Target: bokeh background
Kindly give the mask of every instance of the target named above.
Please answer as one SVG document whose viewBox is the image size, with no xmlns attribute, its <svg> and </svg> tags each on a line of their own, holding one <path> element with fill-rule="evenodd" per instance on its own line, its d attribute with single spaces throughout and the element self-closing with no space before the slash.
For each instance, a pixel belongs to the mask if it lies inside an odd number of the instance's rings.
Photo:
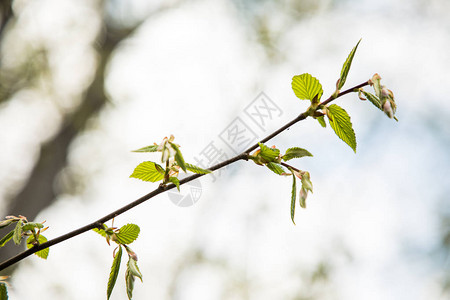
<svg viewBox="0 0 450 300">
<path fill-rule="evenodd" d="M 378 72 L 396 97 L 398 124 L 353 94 L 337 100 L 351 116 L 358 143 L 357 155 L 328 129 L 323 129 L 312 118 L 297 124 L 269 143 L 283 149 L 296 145 L 308 149 L 315 157 L 298 160 L 294 166 L 310 171 L 315 193 L 308 198 L 306 210 L 297 209 L 295 227 L 289 217 L 291 180 L 248 162 L 239 162 L 215 175 L 201 178 L 201 199 L 189 207 L 176 206 L 165 193 L 114 219 L 117 226 L 136 222 L 142 229 L 138 240 L 130 246 L 137 252 L 144 282 L 136 282 L 133 299 L 449 299 L 450 280 L 450 173 L 450 102 L 448 98 L 450 79 L 450 2 L 446 0 L 398 0 L 394 1 L 310 0 L 125 1 L 121 0 L 0 0 L 0 216 L 21 214 L 50 226 L 45 236 L 52 238 L 93 221 L 154 189 L 157 185 L 128 178 L 136 165 L 143 160 L 157 160 L 157 156 L 129 152 L 173 134 L 187 161 L 193 164 L 211 141 L 227 155 L 234 154 L 218 137 L 238 116 L 261 138 L 295 117 L 308 106 L 291 92 L 291 76 L 307 72 L 321 80 L 325 98 L 332 93 L 343 63 L 352 47 L 362 38 L 345 87 L 362 83 Z M 33 256 L 8 269 L 10 299 L 104 299 L 113 251 L 96 233 L 87 233 L 51 248 L 47 262 Z M 244 110 L 262 92 L 281 109 L 279 115 L 268 120 L 264 130 L 259 130 L 247 117 Z M 112 299 L 125 299 L 124 262 Z M 22 250 L 21 246 L 0 248 L 2 261 Z M 182 193 L 189 193 L 189 187 L 182 187 Z"/>
</svg>

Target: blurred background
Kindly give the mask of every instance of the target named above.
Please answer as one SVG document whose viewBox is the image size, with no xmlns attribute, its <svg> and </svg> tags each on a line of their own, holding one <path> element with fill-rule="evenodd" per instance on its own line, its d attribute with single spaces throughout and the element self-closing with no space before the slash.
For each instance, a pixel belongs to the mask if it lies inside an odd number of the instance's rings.
<svg viewBox="0 0 450 300">
<path fill-rule="evenodd" d="M 293 161 L 296 167 L 310 172 L 315 191 L 307 200 L 307 210 L 297 209 L 295 227 L 289 215 L 291 179 L 278 176 L 249 162 L 239 162 L 212 176 L 203 177 L 195 186 L 183 186 L 180 194 L 195 197 L 190 205 L 180 205 L 175 195 L 163 194 L 114 219 L 116 227 L 131 222 L 141 226 L 140 238 L 131 245 L 138 255 L 144 283 L 136 282 L 133 299 L 450 299 L 450 173 L 450 103 L 448 97 L 450 58 L 450 1 L 442 0 L 355 1 L 351 0 L 263 0 L 171 1 L 118 0 L 0 0 L 0 216 L 21 214 L 36 222 L 46 220 L 48 239 L 53 238 L 97 219 L 154 189 L 157 185 L 128 178 L 140 161 L 160 159 L 157 155 L 129 152 L 173 134 L 188 163 L 208 165 L 215 162 L 204 155 L 214 147 L 223 158 L 235 155 L 224 134 L 239 121 L 251 134 L 246 140 L 260 139 L 303 112 L 308 104 L 297 99 L 291 89 L 291 76 L 307 72 L 318 78 L 324 87 L 324 98 L 332 94 L 343 63 L 355 43 L 362 37 L 345 88 L 364 82 L 378 72 L 396 97 L 398 124 L 353 93 L 336 101 L 350 113 L 358 144 L 356 156 L 329 128 L 323 129 L 313 119 L 304 120 L 268 143 L 284 150 L 295 145 L 308 149 L 315 157 Z M 47 261 L 32 256 L 2 273 L 10 275 L 9 299 L 29 299 L 38 295 L 46 299 L 104 299 L 113 251 L 97 233 L 87 233 L 52 247 Z M 111 299 L 125 299 L 124 263 Z M 20 246 L 0 248 L 1 261 L 23 250 Z M 271 104 L 272 109 L 264 109 L 261 103 Z M 261 115 L 251 114 L 256 106 Z"/>
</svg>

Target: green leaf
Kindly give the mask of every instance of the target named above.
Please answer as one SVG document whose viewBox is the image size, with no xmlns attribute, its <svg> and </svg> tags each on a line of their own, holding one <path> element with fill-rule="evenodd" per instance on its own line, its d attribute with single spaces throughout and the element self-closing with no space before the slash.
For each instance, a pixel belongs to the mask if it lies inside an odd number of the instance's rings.
<svg viewBox="0 0 450 300">
<path fill-rule="evenodd" d="M 43 224 L 35 222 L 27 222 L 29 223 L 25 223 L 22 227 L 22 229 L 23 231 L 32 230 L 35 228 L 39 228 L 40 229 L 44 227 Z"/>
<path fill-rule="evenodd" d="M 258 155 L 262 157 L 265 161 L 270 162 L 271 162 L 275 161 L 278 157 L 280 153 L 280 150 L 275 148 L 271 148 L 261 143 L 258 143 L 260 147 L 261 150 L 259 154 Z"/>
<path fill-rule="evenodd" d="M 0 222 L 0 228 L 3 228 L 8 226 L 15 221 L 17 220 L 11 219 L 6 219 L 1 221 Z"/>
<path fill-rule="evenodd" d="M 186 171 L 186 164 L 183 157 L 181 152 L 176 144 L 169 142 L 172 147 L 176 152 L 175 157 L 175 159 L 177 163 L 185 173 Z"/>
<path fill-rule="evenodd" d="M 293 147 L 288 149 L 287 150 L 284 156 L 283 154 L 282 160 L 287 161 L 294 158 L 300 158 L 306 156 L 313 156 L 310 152 L 302 148 L 297 147 Z"/>
<path fill-rule="evenodd" d="M 131 151 L 133 152 L 156 152 L 158 147 L 158 145 L 150 145 L 152 146 L 148 146 L 135 150 Z"/>
<path fill-rule="evenodd" d="M 21 241 L 23 231 L 22 228 L 23 223 L 20 219 L 20 221 L 18 221 L 14 230 L 13 240 L 16 245 L 19 245 Z"/>
<path fill-rule="evenodd" d="M 382 110 L 381 101 L 379 98 L 372 94 L 364 91 L 362 91 L 362 92 L 367 99 L 376 107 L 381 110 Z"/>
<path fill-rule="evenodd" d="M 337 136 L 351 147 L 356 154 L 356 148 L 357 144 L 356 141 L 356 137 L 350 119 L 350 117 L 345 110 L 336 104 L 333 104 L 328 107 L 328 111 L 327 116 L 328 116 L 330 125 L 333 129 Z"/>
<path fill-rule="evenodd" d="M 106 230 L 95 228 L 91 230 L 93 230 L 93 231 L 99 234 L 104 237 L 108 236 L 107 235 L 105 231 Z"/>
<path fill-rule="evenodd" d="M 132 294 L 134 287 L 135 277 L 141 278 L 140 279 L 142 283 L 142 275 L 137 265 L 137 264 L 136 260 L 135 260 L 130 257 L 130 258 L 127 264 L 127 268 L 125 276 L 127 292 L 128 299 L 132 300 Z"/>
<path fill-rule="evenodd" d="M 270 162 L 266 164 L 267 168 L 268 168 L 275 173 L 279 175 L 282 175 L 286 173 L 284 169 L 280 164 L 272 162 Z"/>
<path fill-rule="evenodd" d="M 121 244 L 130 244 L 135 240 L 136 240 L 140 232 L 140 229 L 138 225 L 134 224 L 126 224 L 120 228 L 118 233 L 116 233 L 117 238 L 117 242 Z"/>
<path fill-rule="evenodd" d="M 291 200 L 290 211 L 291 219 L 294 225 L 295 225 L 294 216 L 295 218 L 295 214 L 296 196 L 296 177 L 293 171 L 294 170 L 291 170 L 293 178 L 293 182 L 291 196 Z"/>
<path fill-rule="evenodd" d="M 138 267 L 137 262 L 137 261 L 130 257 L 128 263 L 127 262 L 127 267 L 130 272 L 133 276 L 138 277 L 141 281 L 143 280 L 142 275 Z"/>
<path fill-rule="evenodd" d="M 292 88 L 295 94 L 299 99 L 304 100 L 309 100 L 313 101 L 313 100 L 317 95 L 316 101 L 319 101 L 323 93 L 322 85 L 320 84 L 319 80 L 307 73 L 302 74 L 294 76 L 292 79 Z"/>
<path fill-rule="evenodd" d="M 340 90 L 344 85 L 346 81 L 347 76 L 349 71 L 357 48 L 361 40 L 361 38 L 356 45 L 352 50 L 348 56 L 346 60 L 343 65 L 341 72 L 339 82 L 338 80 L 337 90 Z"/>
<path fill-rule="evenodd" d="M 118 275 L 120 267 L 121 258 L 122 254 L 122 248 L 119 244 L 119 249 L 114 258 L 110 273 L 110 274 L 107 287 L 107 299 L 111 298 L 110 297 L 116 282 Z"/>
<path fill-rule="evenodd" d="M 312 183 L 310 179 L 310 175 L 309 172 L 304 172 L 302 175 L 301 180 L 302 184 L 302 188 L 306 190 L 306 191 L 310 191 L 313 192 L 313 188 Z"/>
<path fill-rule="evenodd" d="M 177 189 L 180 193 L 180 183 L 178 178 L 176 177 L 169 177 L 169 181 L 173 183 L 177 188 Z"/>
<path fill-rule="evenodd" d="M 162 180 L 164 177 L 164 169 L 159 165 L 153 162 L 149 161 L 145 161 L 138 165 L 130 176 L 132 178 L 136 178 L 145 181 L 156 182 Z"/>
<path fill-rule="evenodd" d="M 302 187 L 300 190 L 299 197 L 299 203 L 301 207 L 305 209 L 306 207 L 306 200 L 308 193 L 309 192 Z"/>
<path fill-rule="evenodd" d="M 127 267 L 127 269 L 125 275 L 126 287 L 128 299 L 131 300 L 132 298 L 132 294 L 133 292 L 135 279 L 131 272 Z"/>
<path fill-rule="evenodd" d="M 325 119 L 324 121 L 324 116 L 319 116 L 321 117 L 317 117 L 316 119 L 319 123 L 321 126 L 325 128 L 326 126 Z"/>
<path fill-rule="evenodd" d="M 0 240 L 0 247 L 2 247 L 9 241 L 10 241 L 14 234 L 15 230 L 13 230 L 11 231 Z"/>
<path fill-rule="evenodd" d="M 0 300 L 8 300 L 8 295 L 6 283 L 2 282 L 0 282 Z"/>
<path fill-rule="evenodd" d="M 49 254 L 49 248 L 45 248 L 45 249 L 39 251 L 35 253 L 34 254 L 39 257 L 46 260 Z M 33 243 L 35 240 L 34 236 L 32 234 L 27 240 L 27 247 L 28 249 L 34 247 Z M 47 238 L 42 235 L 39 235 L 38 240 L 38 244 L 42 244 L 46 242 L 47 242 Z"/>
<path fill-rule="evenodd" d="M 208 174 L 212 172 L 209 170 L 203 169 L 197 166 L 187 163 L 186 164 L 186 168 L 187 170 L 197 174 Z"/>
</svg>

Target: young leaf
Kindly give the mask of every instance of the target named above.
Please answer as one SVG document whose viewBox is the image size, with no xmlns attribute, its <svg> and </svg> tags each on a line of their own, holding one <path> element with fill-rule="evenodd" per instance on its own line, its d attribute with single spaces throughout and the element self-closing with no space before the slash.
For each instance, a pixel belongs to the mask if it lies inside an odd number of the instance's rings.
<svg viewBox="0 0 450 300">
<path fill-rule="evenodd" d="M 8 219 L 0 221 L 0 228 L 3 228 L 8 226 L 16 220 L 13 219 Z"/>
<path fill-rule="evenodd" d="M 209 170 L 203 169 L 197 166 L 187 163 L 186 164 L 186 168 L 187 170 L 197 174 L 208 174 L 212 172 Z"/>
<path fill-rule="evenodd" d="M 133 293 L 135 279 L 131 272 L 127 267 L 127 269 L 125 275 L 126 287 L 127 295 L 129 300 L 133 299 L 132 298 L 132 291 Z"/>
<path fill-rule="evenodd" d="M 13 230 L 11 231 L 0 240 L 0 247 L 2 247 L 13 237 L 15 230 Z"/>
<path fill-rule="evenodd" d="M 44 227 L 44 225 L 40 223 L 34 222 L 29 222 L 25 224 L 22 227 L 22 229 L 23 231 L 32 230 L 35 228 L 39 228 L 40 229 Z"/>
<path fill-rule="evenodd" d="M 326 126 L 325 119 L 324 121 L 324 116 L 319 116 L 321 117 L 317 117 L 316 119 L 319 123 L 321 126 L 325 128 Z"/>
<path fill-rule="evenodd" d="M 304 191 L 309 191 L 313 192 L 313 188 L 312 183 L 310 179 L 310 175 L 309 172 L 304 172 L 301 179 L 302 184 L 302 188 L 306 190 Z"/>
<path fill-rule="evenodd" d="M 148 146 L 135 150 L 131 151 L 133 152 L 156 152 L 158 147 L 158 145 L 150 145 L 152 146 Z"/>
<path fill-rule="evenodd" d="M 295 94 L 299 99 L 304 100 L 309 100 L 313 101 L 313 99 L 317 96 L 316 100 L 319 101 L 323 93 L 322 85 L 320 84 L 319 80 L 307 73 L 302 74 L 294 76 L 292 79 L 292 88 Z"/>
<path fill-rule="evenodd" d="M 118 233 L 116 233 L 118 243 L 128 245 L 126 244 L 130 244 L 135 240 L 136 240 L 139 234 L 140 230 L 139 226 L 135 224 L 126 224 L 120 228 Z"/>
<path fill-rule="evenodd" d="M 287 161 L 294 158 L 298 158 L 306 156 L 313 156 L 310 152 L 302 148 L 297 147 L 293 147 L 288 149 L 287 150 L 284 156 L 283 154 L 282 160 Z"/>
<path fill-rule="evenodd" d="M 277 163 L 271 162 L 270 162 L 265 165 L 270 169 L 270 170 L 279 175 L 281 175 L 285 173 L 285 171 L 281 165 Z"/>
<path fill-rule="evenodd" d="M 293 182 L 291 196 L 291 202 L 290 209 L 291 219 L 294 225 L 295 225 L 294 216 L 295 218 L 295 214 L 296 196 L 296 177 L 293 171 L 291 169 L 293 180 Z"/>
<path fill-rule="evenodd" d="M 122 254 L 122 246 L 119 245 L 119 249 L 114 258 L 110 273 L 110 274 L 107 287 L 107 299 L 111 298 L 110 297 L 116 282 L 118 275 L 120 267 L 121 258 Z"/>
<path fill-rule="evenodd" d="M 356 137 L 350 119 L 350 117 L 345 110 L 336 104 L 333 104 L 328 107 L 328 111 L 327 115 L 329 119 L 330 126 L 331 126 L 338 137 L 346 143 L 352 148 L 355 153 L 356 151 Z"/>
<path fill-rule="evenodd" d="M 308 192 L 302 187 L 300 190 L 299 197 L 299 202 L 301 207 L 305 209 L 306 207 L 306 200 Z"/>
<path fill-rule="evenodd" d="M 340 90 L 344 85 L 349 71 L 357 48 L 361 40 L 361 38 L 356 45 L 352 50 L 344 63 L 341 71 L 340 78 L 338 82 L 337 90 Z"/>
<path fill-rule="evenodd" d="M 8 295 L 6 283 L 2 282 L 0 282 L 0 300 L 8 300 Z"/>
<path fill-rule="evenodd" d="M 132 294 L 134 287 L 135 277 L 141 278 L 140 279 L 142 283 L 142 275 L 137 265 L 137 264 L 136 260 L 135 260 L 130 257 L 128 262 L 127 264 L 127 268 L 125 277 L 126 281 L 127 295 L 130 300 L 132 299 Z"/>
<path fill-rule="evenodd" d="M 268 162 L 272 162 L 276 160 L 276 158 L 278 158 L 280 151 L 279 149 L 276 149 L 268 147 L 265 145 L 261 143 L 258 143 L 260 147 L 261 150 L 259 154 L 264 160 Z"/>
<path fill-rule="evenodd" d="M 130 177 L 139 179 L 145 181 L 156 182 L 162 180 L 164 177 L 164 169 L 159 165 L 153 162 L 149 161 L 145 161 L 138 165 L 130 176 Z"/>
<path fill-rule="evenodd" d="M 364 91 L 362 91 L 365 97 L 376 107 L 381 110 L 382 110 L 381 102 L 379 98 L 372 94 Z"/>
<path fill-rule="evenodd" d="M 49 254 L 49 248 L 47 248 L 34 253 L 34 254 L 43 259 L 47 259 L 47 258 Z M 33 247 L 34 246 L 33 243 L 35 240 L 34 236 L 32 234 L 27 240 L 27 247 L 28 249 Z M 47 242 L 47 238 L 42 235 L 39 235 L 38 242 L 38 244 L 41 244 Z"/>
<path fill-rule="evenodd" d="M 136 260 L 130 257 L 128 262 L 127 267 L 132 275 L 139 278 L 141 281 L 142 283 L 142 275 L 138 267 L 137 262 Z"/>
<path fill-rule="evenodd" d="M 19 245 L 21 241 L 23 231 L 22 229 L 22 225 L 23 225 L 22 221 L 18 221 L 14 230 L 13 240 L 16 245 Z"/>
<path fill-rule="evenodd" d="M 180 186 L 179 179 L 176 177 L 169 177 L 169 181 L 173 183 L 177 188 L 177 189 L 180 193 Z"/>
<path fill-rule="evenodd" d="M 93 231 L 99 234 L 104 237 L 106 237 L 107 234 L 106 234 L 105 230 L 96 228 L 92 229 Z"/>
<path fill-rule="evenodd" d="M 170 142 L 170 144 L 175 151 L 176 151 L 175 155 L 175 159 L 177 163 L 185 173 L 186 171 L 186 164 L 183 157 L 181 152 L 176 144 Z"/>
</svg>

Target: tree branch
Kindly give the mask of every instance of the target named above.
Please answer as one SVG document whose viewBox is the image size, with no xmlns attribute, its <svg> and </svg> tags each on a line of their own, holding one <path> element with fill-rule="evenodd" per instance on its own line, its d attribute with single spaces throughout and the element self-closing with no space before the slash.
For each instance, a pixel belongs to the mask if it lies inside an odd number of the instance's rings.
<svg viewBox="0 0 450 300">
<path fill-rule="evenodd" d="M 101 218 L 94 222 L 41 244 L 35 246 L 5 261 L 0 264 L 0 271 L 39 251 L 67 240 L 95 228 L 102 228 L 102 224 L 118 216 L 131 209 L 156 196 L 175 187 L 173 183 L 166 185 L 161 185 L 151 192 L 132 202 Z M 249 153 L 259 147 L 258 143 L 255 144 L 242 153 L 232 158 L 217 164 L 209 168 L 209 170 L 214 171 L 224 167 L 240 160 L 248 160 Z M 301 114 L 291 121 L 261 140 L 260 143 L 264 143 L 268 141 L 296 123 L 305 119 L 310 115 L 307 111 Z M 336 97 L 331 97 L 319 104 L 318 107 L 325 105 L 338 98 L 348 93 L 356 91 L 360 88 L 369 84 L 367 81 L 347 90 L 339 93 Z M 181 185 L 194 180 L 205 175 L 206 174 L 195 174 L 180 180 L 179 184 Z"/>
</svg>

